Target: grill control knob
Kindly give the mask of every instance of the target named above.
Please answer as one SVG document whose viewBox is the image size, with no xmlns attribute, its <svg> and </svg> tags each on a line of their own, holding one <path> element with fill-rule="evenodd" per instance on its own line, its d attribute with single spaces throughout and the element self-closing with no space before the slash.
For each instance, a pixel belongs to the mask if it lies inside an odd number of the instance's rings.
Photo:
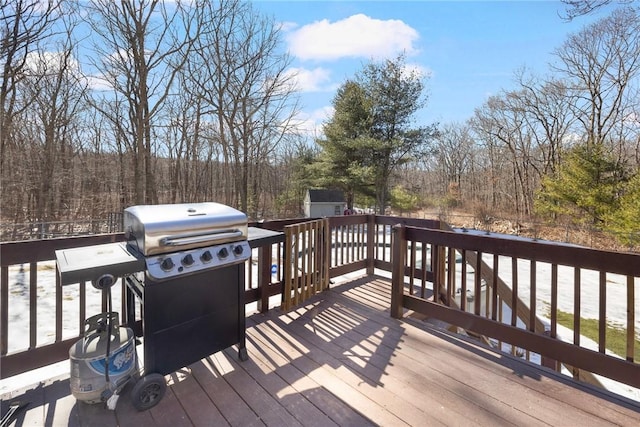
<svg viewBox="0 0 640 427">
<path fill-rule="evenodd" d="M 229 254 L 229 253 L 226 247 L 224 247 L 220 249 L 217 254 L 218 256 L 218 258 L 222 259 L 226 258 Z"/>
<path fill-rule="evenodd" d="M 191 254 L 187 254 L 182 260 L 182 264 L 185 266 L 189 266 L 193 265 L 194 261 L 194 259 L 192 255 Z"/>
<path fill-rule="evenodd" d="M 233 251 L 236 256 L 241 256 L 244 250 L 244 249 L 241 245 L 237 245 L 233 247 Z"/>
<path fill-rule="evenodd" d="M 173 269 L 174 265 L 174 264 L 171 258 L 165 258 L 165 259 L 161 261 L 160 267 L 165 271 L 169 271 Z"/>
<path fill-rule="evenodd" d="M 209 262 L 211 261 L 213 257 L 210 251 L 208 250 L 204 251 L 200 257 L 200 258 L 202 262 Z"/>
</svg>

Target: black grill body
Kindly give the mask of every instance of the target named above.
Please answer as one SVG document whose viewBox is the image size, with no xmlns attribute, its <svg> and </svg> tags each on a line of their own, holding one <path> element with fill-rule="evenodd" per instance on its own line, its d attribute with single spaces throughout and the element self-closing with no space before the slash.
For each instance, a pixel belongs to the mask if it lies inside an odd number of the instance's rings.
<svg viewBox="0 0 640 427">
<path fill-rule="evenodd" d="M 131 325 L 143 338 L 144 364 L 145 374 L 158 373 L 166 375 L 212 354 L 237 344 L 240 361 L 247 359 L 245 328 L 244 279 L 244 264 L 237 264 L 200 273 L 158 282 L 147 277 L 143 286 L 136 280 L 128 279 L 127 320 L 131 323 L 134 319 L 135 307 L 134 294 L 141 303 L 142 318 L 141 330 Z"/>
</svg>

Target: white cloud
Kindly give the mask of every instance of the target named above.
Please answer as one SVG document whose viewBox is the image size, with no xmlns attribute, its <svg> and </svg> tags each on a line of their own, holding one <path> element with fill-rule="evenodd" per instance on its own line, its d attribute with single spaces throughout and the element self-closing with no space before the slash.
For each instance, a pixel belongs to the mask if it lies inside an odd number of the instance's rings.
<svg viewBox="0 0 640 427">
<path fill-rule="evenodd" d="M 413 44 L 419 37 L 418 31 L 399 20 L 378 20 L 362 14 L 357 14 L 345 19 L 332 23 L 325 19 L 302 27 L 289 33 L 287 38 L 291 53 L 302 60 L 333 60 L 346 57 L 383 58 L 390 58 L 403 51 L 410 55 L 416 53 L 416 49 Z"/>
<path fill-rule="evenodd" d="M 61 72 L 63 66 L 66 66 L 67 72 L 70 73 L 75 73 L 79 68 L 78 61 L 74 58 L 66 58 L 66 54 L 63 52 L 35 51 L 27 54 L 26 59 L 26 68 L 31 72 L 39 74 L 53 74 Z"/>
<path fill-rule="evenodd" d="M 279 24 L 279 29 L 285 32 L 293 31 L 294 29 L 298 27 L 298 24 L 294 22 L 288 21 L 284 21 Z"/>
<path fill-rule="evenodd" d="M 95 75 L 91 76 L 87 76 L 86 79 L 89 89 L 100 91 L 109 91 L 114 90 L 113 86 L 104 76 L 100 75 Z"/>
<path fill-rule="evenodd" d="M 333 90 L 335 85 L 329 85 L 331 78 L 331 70 L 324 68 L 318 67 L 313 69 L 297 68 L 290 68 L 287 73 L 295 82 L 296 89 L 302 92 L 317 92 Z"/>
<path fill-rule="evenodd" d="M 297 129 L 303 133 L 313 137 L 319 137 L 322 133 L 322 126 L 333 114 L 334 110 L 332 106 L 327 106 L 314 110 L 310 112 L 300 112 L 294 119 Z"/>
</svg>

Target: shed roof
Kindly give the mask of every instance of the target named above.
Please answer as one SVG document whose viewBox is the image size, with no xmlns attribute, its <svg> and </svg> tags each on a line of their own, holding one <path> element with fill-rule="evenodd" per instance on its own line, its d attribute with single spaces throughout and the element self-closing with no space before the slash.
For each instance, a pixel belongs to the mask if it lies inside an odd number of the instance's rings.
<svg viewBox="0 0 640 427">
<path fill-rule="evenodd" d="M 339 190 L 313 189 L 308 189 L 309 197 L 310 202 L 338 202 L 345 203 L 344 193 Z"/>
</svg>

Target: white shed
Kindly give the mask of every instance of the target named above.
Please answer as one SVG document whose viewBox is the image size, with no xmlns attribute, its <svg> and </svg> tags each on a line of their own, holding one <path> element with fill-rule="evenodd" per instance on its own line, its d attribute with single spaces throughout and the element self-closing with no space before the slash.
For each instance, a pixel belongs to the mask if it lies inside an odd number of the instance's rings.
<svg viewBox="0 0 640 427">
<path fill-rule="evenodd" d="M 330 216 L 342 215 L 346 207 L 345 197 L 343 192 L 338 190 L 310 189 L 305 196 L 304 205 L 305 216 L 309 218 L 316 218 Z"/>
</svg>

